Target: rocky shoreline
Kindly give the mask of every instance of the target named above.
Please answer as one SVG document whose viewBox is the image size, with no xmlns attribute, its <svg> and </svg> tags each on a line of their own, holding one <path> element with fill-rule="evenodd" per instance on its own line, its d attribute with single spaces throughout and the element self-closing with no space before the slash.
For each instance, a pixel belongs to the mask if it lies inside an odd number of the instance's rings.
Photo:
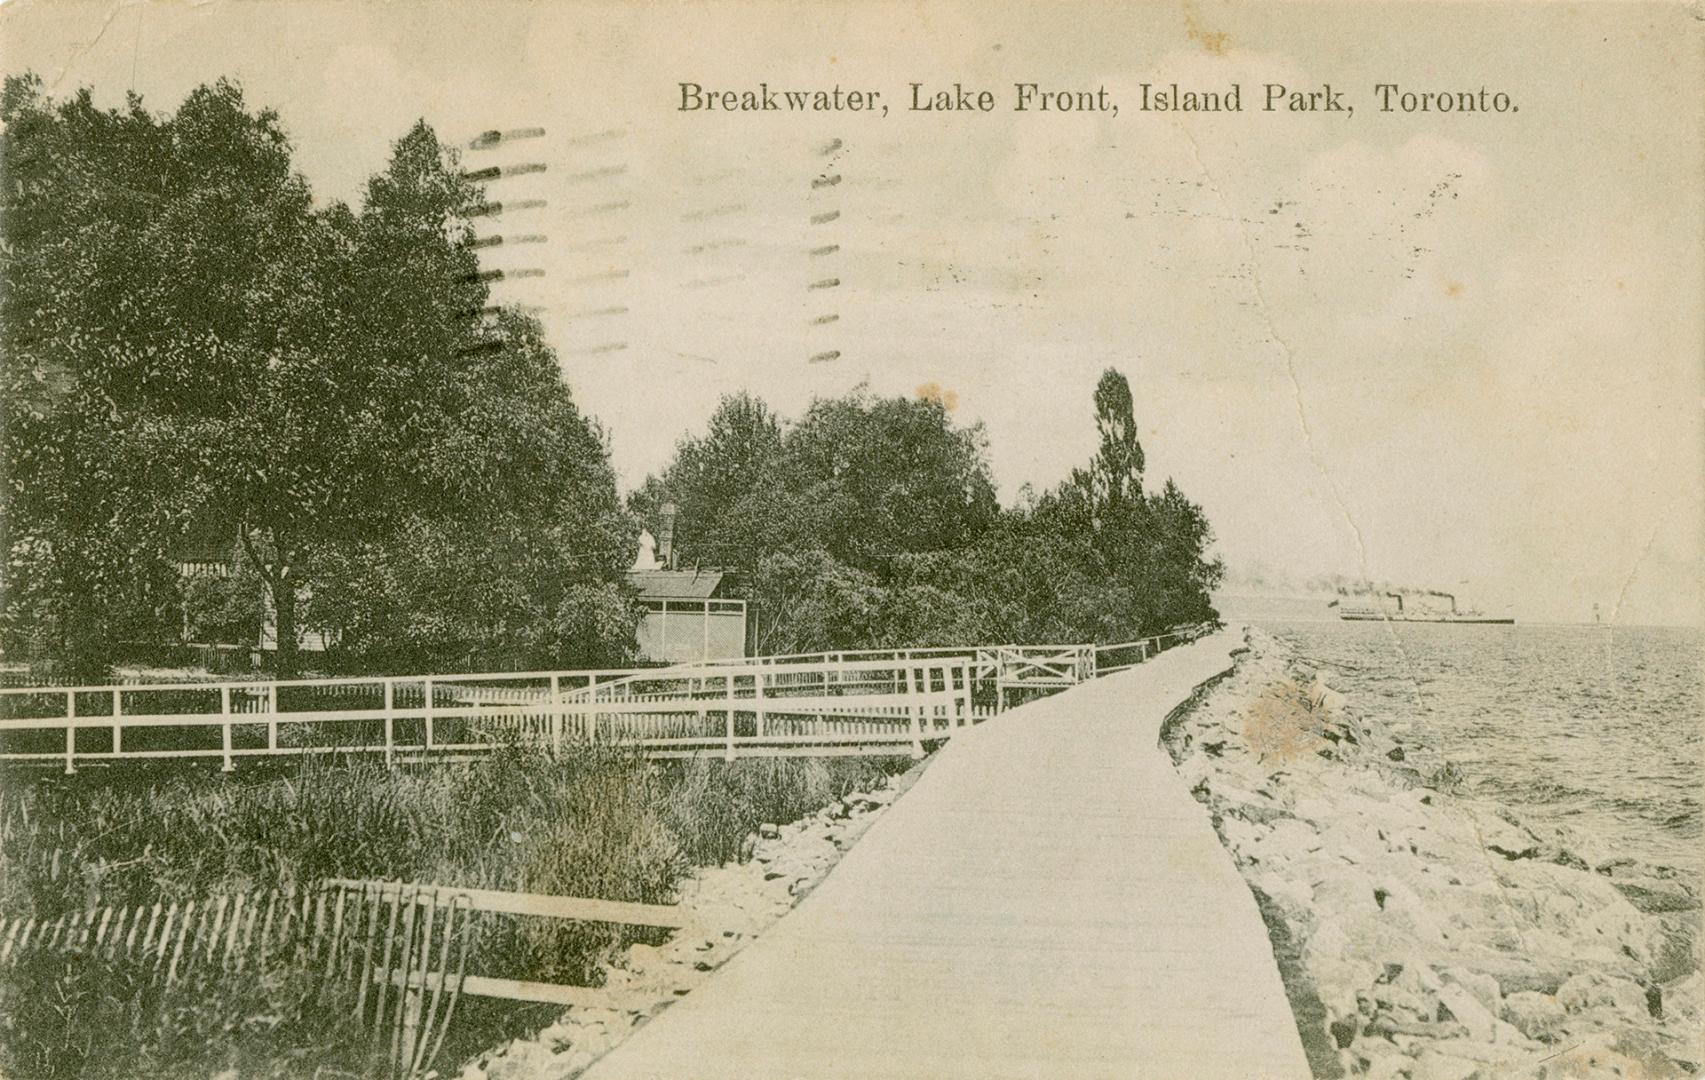
<svg viewBox="0 0 1705 1080">
<path fill-rule="evenodd" d="M 797 822 L 763 825 L 746 839 L 740 860 L 697 870 L 680 885 L 680 905 L 691 911 L 707 930 L 680 930 L 661 946 L 635 944 L 602 964 L 602 988 L 611 996 L 610 1008 L 573 1008 L 532 1037 L 514 1039 L 467 1062 L 456 1075 L 459 1080 L 570 1080 L 668 1005 L 688 993 L 819 884 L 842 855 L 922 772 L 927 760 L 871 790 L 853 792 Z"/>
<path fill-rule="evenodd" d="M 1697 883 L 1684 873 L 1596 851 L 1565 829 L 1528 826 L 1503 807 L 1454 795 L 1460 775 L 1449 762 L 1429 758 L 1329 686 L 1267 634 L 1253 629 L 1234 669 L 1170 717 L 1162 738 L 1182 777 L 1213 815 L 1214 826 L 1261 906 L 1313 1071 L 1319 1077 L 1360 1076 L 1414 1080 L 1694 1077 L 1702 1068 L 1700 908 Z"/>
</svg>

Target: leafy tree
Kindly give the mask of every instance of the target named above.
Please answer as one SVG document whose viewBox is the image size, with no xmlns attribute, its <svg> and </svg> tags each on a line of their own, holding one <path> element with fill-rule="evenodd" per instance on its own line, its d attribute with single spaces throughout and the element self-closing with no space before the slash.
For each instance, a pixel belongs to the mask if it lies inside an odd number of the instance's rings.
<svg viewBox="0 0 1705 1080">
<path fill-rule="evenodd" d="M 654 531 L 658 525 L 658 510 L 664 502 L 674 502 L 679 516 L 674 541 L 680 559 L 706 564 L 737 564 L 751 557 L 751 552 L 741 552 L 730 540 L 730 520 L 742 500 L 771 480 L 771 471 L 782 456 L 783 440 L 780 420 L 763 401 L 743 391 L 723 397 L 711 416 L 705 436 L 683 438 L 677 445 L 674 460 L 660 478 L 648 478 L 647 484 L 630 497 L 630 503 Z"/>
<path fill-rule="evenodd" d="M 1100 446 L 1088 469 L 1076 469 L 1068 482 L 1040 501 L 1032 518 L 1037 526 L 1060 537 L 1083 536 L 1094 545 L 1094 558 L 1080 552 L 1075 561 L 1075 580 L 1100 579 L 1099 616 L 1083 609 L 1066 621 L 1102 640 L 1151 634 L 1175 625 L 1215 618 L 1209 595 L 1223 575 L 1223 563 L 1206 555 L 1213 536 L 1204 514 L 1168 478 L 1160 494 L 1145 494 L 1143 487 L 1144 454 L 1136 435 L 1133 395 L 1123 374 L 1109 367 L 1098 382 L 1094 398 Z M 1065 595 L 1083 597 L 1080 586 Z"/>
<path fill-rule="evenodd" d="M 675 540 L 680 558 L 737 571 L 739 585 L 751 600 L 759 651 L 860 647 L 873 641 L 923 643 L 974 637 L 972 628 L 995 622 L 954 603 L 943 580 L 963 571 L 950 556 L 965 549 L 1000 517 L 980 427 L 955 428 L 939 401 L 878 398 L 862 387 L 846 396 L 816 401 L 799 422 L 786 430 L 763 402 L 743 393 L 722 399 L 705 436 L 682 440 L 670 465 L 630 497 L 630 506 L 645 516 L 666 500 L 680 508 Z"/>
<path fill-rule="evenodd" d="M 424 122 L 403 136 L 357 212 L 338 203 L 316 210 L 275 113 L 249 111 L 238 88 L 226 81 L 196 89 L 172 116 L 153 117 L 133 95 L 125 110 L 96 110 L 87 92 L 57 105 L 44 99 L 38 79 L 8 78 L 2 101 L 9 183 L 0 197 L 8 245 L 4 257 L 5 419 L 7 591 L 6 640 L 52 632 L 43 647 L 105 663 L 121 629 L 172 612 L 176 589 L 168 555 L 191 521 L 212 516 L 230 519 L 276 610 L 281 674 L 295 671 L 302 616 L 342 635 L 350 663 L 396 655 L 376 644 L 388 635 L 416 644 L 419 662 L 568 640 L 602 654 L 632 647 L 606 586 L 618 581 L 634 531 L 618 500 L 602 433 L 576 409 L 535 321 L 490 307 L 466 225 L 483 200 Z M 450 596 L 468 600 L 476 632 L 457 624 Z M 587 626 L 617 634 L 616 641 L 586 645 Z M 138 618 L 100 620 L 118 600 Z"/>
<path fill-rule="evenodd" d="M 999 515 L 999 507 L 986 461 L 986 439 L 981 426 L 953 427 L 939 399 L 878 398 L 862 388 L 844 397 L 818 400 L 787 437 L 780 479 L 800 512 L 792 520 L 796 544 L 815 543 L 848 564 L 881 572 L 885 562 L 905 554 L 950 550 L 970 545 Z M 810 529 L 802 537 L 798 525 Z"/>
<path fill-rule="evenodd" d="M 989 534 L 977 546 L 968 550 L 907 555 L 896 560 L 891 568 L 885 622 L 880 640 L 899 646 L 957 646 L 1033 640 L 1026 637 L 1022 584 L 1012 565 L 987 557 Z"/>
<path fill-rule="evenodd" d="M 1099 379 L 1094 395 L 1096 425 L 1100 440 L 1098 452 L 1087 469 L 1073 470 L 1073 482 L 1088 495 L 1097 508 L 1114 514 L 1130 501 L 1141 499 L 1143 490 L 1144 454 L 1137 437 L 1133 397 L 1127 378 L 1115 369 L 1107 368 Z"/>
<path fill-rule="evenodd" d="M 481 667 L 610 664 L 631 656 L 636 617 L 628 600 L 609 591 L 631 557 L 635 528 L 620 506 L 603 434 L 575 405 L 536 321 L 505 310 L 484 321 L 469 318 L 488 298 L 465 240 L 465 219 L 480 197 L 453 172 L 430 129 L 419 123 L 397 146 L 388 170 L 373 180 L 355 230 L 353 294 L 372 321 L 365 338 L 375 379 L 362 405 L 367 423 L 345 421 L 380 467 L 367 473 L 379 486 L 360 509 L 385 528 L 319 530 L 338 554 L 319 577 L 310 617 L 316 627 L 335 633 L 344 664 L 406 671 L 464 664 Z M 616 635 L 595 643 L 589 627 Z"/>
<path fill-rule="evenodd" d="M 174 532 L 187 523 L 192 499 L 161 467 L 161 450 L 180 460 L 192 455 L 153 414 L 160 401 L 202 414 L 228 397 L 229 382 L 207 376 L 205 357 L 225 358 L 286 344 L 273 284 L 300 242 L 307 190 L 290 174 L 274 116 L 245 114 L 228 84 L 196 90 L 171 122 L 156 122 L 133 95 L 125 110 L 98 111 L 86 91 L 56 106 L 44 99 L 38 78 L 8 78 L 0 98 L 8 176 L 0 201 L 6 247 L 0 254 L 0 333 L 4 333 L 6 550 L 8 558 L 6 638 L 27 637 L 81 669 L 99 671 L 125 638 L 152 638 L 175 621 L 176 580 L 167 557 Z M 219 235 L 246 232 L 252 243 L 218 244 Z"/>
<path fill-rule="evenodd" d="M 1169 479 L 1156 495 L 1143 489 L 1144 456 L 1137 435 L 1133 396 L 1124 375 L 1109 369 L 1097 385 L 1094 416 L 1101 441 L 1095 458 L 1054 489 L 1002 511 L 995 504 L 979 428 L 954 428 L 939 402 L 876 398 L 865 390 L 816 402 L 798 424 L 765 442 L 761 466 L 737 474 L 729 439 L 686 440 L 668 470 L 634 498 L 637 506 L 672 498 L 682 507 L 682 551 L 722 555 L 710 560 L 750 570 L 746 587 L 760 651 L 971 644 L 994 642 L 1120 641 L 1215 617 L 1208 597 L 1222 569 L 1206 552 L 1213 538 L 1204 515 Z M 725 399 L 712 431 L 727 430 L 731 418 L 755 415 L 750 400 Z M 695 506 L 714 524 L 695 532 Z M 706 477 L 742 477 L 717 489 Z"/>
<path fill-rule="evenodd" d="M 1212 529 L 1201 507 L 1188 499 L 1169 477 L 1160 493 L 1149 498 L 1150 512 L 1156 523 L 1155 574 L 1151 583 L 1156 602 L 1155 621 L 1167 625 L 1215 620 L 1218 615 L 1211 602 L 1211 593 L 1223 579 L 1225 571 L 1223 561 L 1206 553 L 1212 541 Z"/>
<path fill-rule="evenodd" d="M 873 574 L 842 564 L 820 548 L 797 553 L 778 552 L 765 556 L 754 576 L 750 612 L 757 621 L 755 638 L 759 654 L 863 648 L 882 638 L 886 592 Z"/>
</svg>

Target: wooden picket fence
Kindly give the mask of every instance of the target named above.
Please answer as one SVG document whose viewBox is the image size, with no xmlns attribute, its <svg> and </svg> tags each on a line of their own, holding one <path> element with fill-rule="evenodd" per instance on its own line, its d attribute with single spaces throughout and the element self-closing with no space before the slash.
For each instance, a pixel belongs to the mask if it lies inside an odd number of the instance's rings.
<svg viewBox="0 0 1705 1080">
<path fill-rule="evenodd" d="M 610 1006 L 623 1001 L 602 989 L 523 980 L 469 971 L 477 946 L 479 921 L 501 915 L 612 923 L 678 929 L 696 924 L 682 909 L 670 906 L 392 881 L 330 879 L 304 889 L 279 888 L 133 906 L 111 905 L 49 917 L 0 918 L 0 967 L 16 965 L 40 953 L 87 956 L 126 966 L 164 987 L 167 994 L 197 974 L 236 977 L 290 964 L 327 984 L 340 983 L 354 992 L 354 1014 L 370 1032 L 372 1061 L 383 1061 L 392 1080 L 407 1080 L 432 1068 L 463 995 L 567 1006 Z"/>
</svg>

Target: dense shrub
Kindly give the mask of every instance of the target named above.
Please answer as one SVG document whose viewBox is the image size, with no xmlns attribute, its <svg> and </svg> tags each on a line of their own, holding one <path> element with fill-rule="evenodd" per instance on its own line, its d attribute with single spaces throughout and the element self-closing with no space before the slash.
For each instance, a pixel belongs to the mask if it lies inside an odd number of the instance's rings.
<svg viewBox="0 0 1705 1080">
<path fill-rule="evenodd" d="M 671 768 L 674 774 L 668 786 L 667 819 L 684 846 L 683 853 L 693 864 L 715 864 L 735 858 L 747 833 L 763 822 L 792 821 L 874 780 L 881 770 L 868 762 L 803 759 L 750 759 L 727 763 L 692 759 Z"/>
</svg>

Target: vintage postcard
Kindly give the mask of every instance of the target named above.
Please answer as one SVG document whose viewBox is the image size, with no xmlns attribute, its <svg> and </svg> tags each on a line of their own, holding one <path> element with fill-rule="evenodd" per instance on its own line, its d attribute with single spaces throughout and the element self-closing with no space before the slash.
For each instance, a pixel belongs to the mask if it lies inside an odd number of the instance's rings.
<svg viewBox="0 0 1705 1080">
<path fill-rule="evenodd" d="M 0 1078 L 773 1080 L 1689 1078 L 1705 1073 L 1701 925 L 1705 685 L 1705 7 L 1695 2 L 616 0 L 10 0 L 0 18 Z"/>
</svg>

